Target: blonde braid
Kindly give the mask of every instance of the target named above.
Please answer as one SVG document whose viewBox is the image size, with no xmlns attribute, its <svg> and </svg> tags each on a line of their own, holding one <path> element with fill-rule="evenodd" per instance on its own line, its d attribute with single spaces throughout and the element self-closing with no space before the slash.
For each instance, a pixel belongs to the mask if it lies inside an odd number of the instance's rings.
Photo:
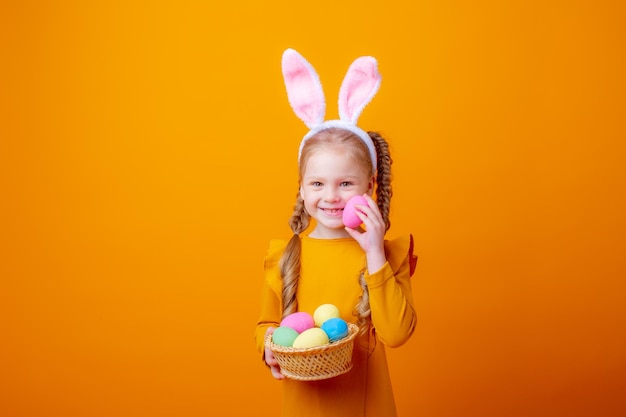
<svg viewBox="0 0 626 417">
<path fill-rule="evenodd" d="M 294 234 L 287 244 L 279 263 L 279 267 L 283 286 L 282 292 L 283 306 L 283 317 L 288 315 L 297 311 L 297 301 L 296 297 L 300 271 L 301 242 L 299 234 L 305 230 L 308 226 L 310 218 L 304 207 L 304 202 L 298 190 L 296 202 L 293 213 L 290 219 L 289 224 Z"/>
<path fill-rule="evenodd" d="M 390 201 L 392 196 L 391 177 L 391 170 L 392 160 L 389 151 L 389 146 L 385 139 L 379 134 L 375 132 L 368 132 L 376 147 L 378 168 L 376 175 L 376 201 L 386 226 L 387 231 L 390 227 L 389 212 L 390 214 Z M 355 309 L 355 313 L 358 318 L 357 323 L 362 333 L 367 331 L 371 323 L 371 311 L 369 301 L 369 292 L 365 277 L 365 272 L 361 271 L 359 275 L 359 283 L 362 289 L 362 293 Z"/>
<path fill-rule="evenodd" d="M 376 190 L 377 204 L 385 222 L 387 231 L 390 227 L 389 212 L 390 214 L 390 203 L 392 196 L 392 189 L 391 182 L 392 178 L 391 171 L 391 166 L 393 161 L 390 155 L 388 143 L 386 141 L 381 135 L 375 132 L 368 132 L 375 145 L 378 158 L 378 166 L 376 184 L 377 182 Z"/>
<path fill-rule="evenodd" d="M 369 292 L 367 284 L 365 278 L 365 272 L 361 271 L 359 274 L 359 285 L 361 286 L 362 292 L 356 307 L 354 313 L 357 317 L 357 324 L 360 329 L 360 333 L 366 333 L 369 327 L 371 320 L 371 312 L 369 300 Z"/>
</svg>

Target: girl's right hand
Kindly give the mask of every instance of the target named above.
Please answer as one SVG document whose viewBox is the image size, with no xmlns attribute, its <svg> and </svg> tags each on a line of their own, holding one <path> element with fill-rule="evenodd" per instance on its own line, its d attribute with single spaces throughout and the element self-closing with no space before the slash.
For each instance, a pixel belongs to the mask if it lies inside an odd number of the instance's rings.
<svg viewBox="0 0 626 417">
<path fill-rule="evenodd" d="M 273 353 L 269 348 L 265 347 L 264 357 L 266 363 L 270 369 L 272 375 L 275 379 L 280 380 L 285 379 L 285 376 L 281 373 L 279 364 L 275 359 Z M 269 327 L 266 331 L 265 336 L 274 332 L 275 327 Z"/>
</svg>

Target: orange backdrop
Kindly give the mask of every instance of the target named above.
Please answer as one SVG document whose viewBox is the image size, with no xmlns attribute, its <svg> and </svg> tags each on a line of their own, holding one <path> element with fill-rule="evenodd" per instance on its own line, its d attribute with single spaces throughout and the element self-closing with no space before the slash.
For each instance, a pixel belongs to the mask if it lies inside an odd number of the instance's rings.
<svg viewBox="0 0 626 417">
<path fill-rule="evenodd" d="M 280 386 L 259 362 L 252 337 L 259 307 L 263 258 L 269 238 L 289 236 L 287 224 L 296 191 L 296 148 L 305 128 L 288 106 L 280 72 L 280 55 L 287 46 L 299 50 L 315 65 L 327 90 L 329 117 L 336 117 L 337 89 L 350 62 L 361 54 L 377 56 L 383 76 L 382 90 L 360 118 L 364 128 L 381 130 L 391 141 L 395 164 L 395 190 L 390 237 L 411 231 L 421 260 L 413 283 L 420 324 L 409 344 L 388 352 L 400 416 L 623 416 L 626 412 L 626 319 L 624 113 L 626 109 L 624 3 L 619 1 L 534 1 L 346 2 L 239 1 L 109 2 L 3 2 L 0 6 L 0 284 L 0 416 L 275 416 Z"/>
</svg>

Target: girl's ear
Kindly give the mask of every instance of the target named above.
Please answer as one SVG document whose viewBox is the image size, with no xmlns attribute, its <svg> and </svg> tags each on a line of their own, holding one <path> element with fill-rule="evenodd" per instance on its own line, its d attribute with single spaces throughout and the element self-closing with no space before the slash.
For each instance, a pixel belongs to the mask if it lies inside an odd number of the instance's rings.
<svg viewBox="0 0 626 417">
<path fill-rule="evenodd" d="M 369 181 L 368 186 L 367 194 L 370 196 L 374 195 L 373 194 L 375 183 L 375 176 L 372 176 Z"/>
</svg>

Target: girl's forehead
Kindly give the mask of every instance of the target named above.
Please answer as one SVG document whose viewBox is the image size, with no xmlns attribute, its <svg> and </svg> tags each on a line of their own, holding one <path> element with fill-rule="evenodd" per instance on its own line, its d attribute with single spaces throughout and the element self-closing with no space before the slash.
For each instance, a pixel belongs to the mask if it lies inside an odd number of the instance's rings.
<svg viewBox="0 0 626 417">
<path fill-rule="evenodd" d="M 327 162 L 332 163 L 343 162 L 343 165 L 358 165 L 358 160 L 354 154 L 344 147 L 329 147 L 328 146 L 317 149 L 309 154 L 306 163 L 307 167 L 313 165 L 323 164 Z"/>
<path fill-rule="evenodd" d="M 311 154 L 307 160 L 304 169 L 303 176 L 340 175 L 346 175 L 355 176 L 368 175 L 363 166 L 354 155 L 348 152 L 326 152 L 320 151 Z"/>
<path fill-rule="evenodd" d="M 350 157 L 354 158 L 354 151 L 351 151 L 349 147 L 344 145 L 335 145 L 326 144 L 328 145 L 321 146 L 311 150 L 309 154 L 309 159 L 314 158 L 322 158 L 345 157 Z"/>
</svg>

